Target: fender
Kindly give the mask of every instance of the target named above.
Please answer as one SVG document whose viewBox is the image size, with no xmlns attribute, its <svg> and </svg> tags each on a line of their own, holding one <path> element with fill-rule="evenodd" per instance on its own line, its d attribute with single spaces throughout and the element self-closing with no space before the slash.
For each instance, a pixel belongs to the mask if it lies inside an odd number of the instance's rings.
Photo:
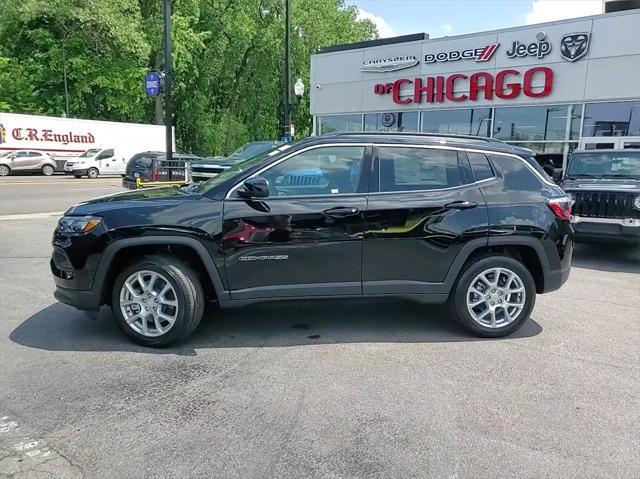
<svg viewBox="0 0 640 479">
<path fill-rule="evenodd" d="M 191 248 L 197 253 L 206 269 L 211 280 L 217 296 L 220 301 L 229 300 L 229 293 L 224 288 L 220 274 L 207 250 L 201 242 L 193 238 L 182 236 L 149 236 L 137 238 L 129 238 L 115 241 L 106 248 L 101 259 L 92 283 L 93 286 L 102 297 L 102 292 L 97 288 L 102 288 L 103 283 L 113 259 L 118 252 L 124 249 L 135 246 L 162 245 L 183 245 Z"/>
<path fill-rule="evenodd" d="M 444 281 L 447 291 L 451 288 L 458 277 L 462 267 L 475 250 L 483 247 L 500 246 L 523 246 L 532 247 L 536 253 L 542 267 L 545 283 L 551 269 L 548 258 L 541 243 L 538 239 L 523 236 L 505 237 L 497 236 L 472 240 L 462 247 L 460 251 L 451 265 Z"/>
</svg>

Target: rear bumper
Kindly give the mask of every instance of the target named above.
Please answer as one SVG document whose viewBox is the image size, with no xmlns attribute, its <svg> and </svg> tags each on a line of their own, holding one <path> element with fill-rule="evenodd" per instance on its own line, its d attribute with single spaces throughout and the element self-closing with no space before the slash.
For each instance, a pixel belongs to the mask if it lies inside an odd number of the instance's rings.
<svg viewBox="0 0 640 479">
<path fill-rule="evenodd" d="M 640 242 L 640 219 L 636 219 L 628 218 L 624 219 L 602 218 L 595 218 L 575 216 L 571 220 L 575 235 L 576 241 L 582 242 L 597 241 L 636 242 Z"/>
</svg>

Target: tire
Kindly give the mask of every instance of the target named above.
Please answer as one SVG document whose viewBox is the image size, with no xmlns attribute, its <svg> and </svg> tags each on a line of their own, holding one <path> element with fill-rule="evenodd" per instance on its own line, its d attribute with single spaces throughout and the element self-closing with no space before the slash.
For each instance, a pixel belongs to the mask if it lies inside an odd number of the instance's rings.
<svg viewBox="0 0 640 479">
<path fill-rule="evenodd" d="M 153 255 L 144 257 L 133 264 L 123 269 L 115 280 L 112 291 L 112 311 L 119 326 L 128 337 L 140 345 L 152 347 L 163 347 L 186 337 L 196 329 L 202 318 L 204 311 L 204 293 L 197 275 L 186 263 L 168 256 Z M 127 298 L 128 292 L 125 282 L 129 280 L 129 285 L 133 284 L 134 291 L 139 294 L 142 290 L 138 281 L 131 276 L 138 277 L 139 272 L 142 276 L 144 281 L 151 285 L 156 291 L 146 298 L 147 308 L 155 307 L 158 299 L 162 300 L 158 290 L 164 289 L 168 283 L 173 289 L 168 292 L 169 300 L 177 303 L 177 311 L 171 306 L 165 306 L 163 314 L 169 316 L 175 314 L 174 324 L 160 324 L 161 329 L 168 328 L 163 332 L 158 333 L 157 322 L 153 321 L 153 314 L 148 308 L 145 320 L 139 317 L 130 323 L 126 320 L 140 315 L 136 313 L 146 307 L 140 301 L 145 299 L 144 294 L 134 297 L 142 300 L 133 299 L 137 305 L 126 306 L 121 304 L 121 298 Z M 154 272 L 160 277 L 152 283 L 151 278 Z M 148 330 L 144 335 L 144 328 Z"/>
<path fill-rule="evenodd" d="M 9 176 L 11 173 L 11 169 L 6 165 L 0 165 L 0 176 Z"/>
<path fill-rule="evenodd" d="M 52 176 L 54 173 L 54 167 L 50 165 L 43 165 L 41 169 L 41 173 L 46 176 Z"/>
<path fill-rule="evenodd" d="M 73 176 L 77 179 L 81 178 L 82 176 L 83 175 L 74 174 Z"/>
<path fill-rule="evenodd" d="M 87 172 L 87 174 L 88 178 L 93 179 L 97 178 L 99 175 L 99 171 L 95 168 L 89 168 Z"/>
<path fill-rule="evenodd" d="M 455 318 L 466 329 L 480 337 L 501 337 L 509 335 L 519 329 L 528 320 L 535 303 L 536 288 L 534 280 L 530 272 L 522 263 L 508 256 L 495 255 L 481 257 L 467 266 L 463 271 L 455 285 L 450 298 L 450 307 Z M 487 279 L 492 280 L 498 279 L 498 284 L 491 288 L 484 279 L 478 279 L 483 273 L 487 273 Z M 476 286 L 476 290 L 471 290 L 472 283 Z M 506 304 L 516 305 L 504 308 Z M 521 292 L 506 293 L 508 291 L 521 291 Z M 510 273 L 514 273 L 516 277 L 510 277 Z M 478 306 L 472 306 L 475 302 L 479 302 Z M 478 319 L 475 320 L 472 311 Z M 506 284 L 510 278 L 510 284 Z M 482 295 L 477 293 L 483 291 Z"/>
</svg>

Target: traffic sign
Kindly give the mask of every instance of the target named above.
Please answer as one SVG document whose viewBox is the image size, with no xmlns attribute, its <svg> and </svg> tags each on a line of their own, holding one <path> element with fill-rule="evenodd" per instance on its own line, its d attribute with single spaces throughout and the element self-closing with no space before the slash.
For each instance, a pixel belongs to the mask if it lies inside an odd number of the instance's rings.
<svg viewBox="0 0 640 479">
<path fill-rule="evenodd" d="M 147 95 L 151 97 L 157 97 L 161 90 L 161 74 L 156 71 L 151 71 L 147 73 L 145 80 L 145 90 Z"/>
</svg>

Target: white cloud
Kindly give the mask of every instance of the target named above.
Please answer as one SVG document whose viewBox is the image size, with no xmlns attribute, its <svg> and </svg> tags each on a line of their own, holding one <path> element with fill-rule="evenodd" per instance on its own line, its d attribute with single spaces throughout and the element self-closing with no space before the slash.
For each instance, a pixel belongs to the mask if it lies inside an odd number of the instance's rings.
<svg viewBox="0 0 640 479">
<path fill-rule="evenodd" d="M 360 20 L 369 20 L 375 24 L 377 28 L 379 36 L 382 38 L 392 37 L 397 36 L 396 32 L 393 29 L 383 18 L 365 10 L 358 8 L 357 19 Z"/>
<path fill-rule="evenodd" d="M 440 26 L 441 31 L 445 32 L 446 33 L 450 33 L 454 30 L 453 29 L 452 25 L 448 24 L 444 24 Z"/>
<path fill-rule="evenodd" d="M 526 14 L 526 24 L 533 24 L 565 19 L 585 16 L 603 13 L 603 0 L 532 0 L 532 11 Z"/>
</svg>

